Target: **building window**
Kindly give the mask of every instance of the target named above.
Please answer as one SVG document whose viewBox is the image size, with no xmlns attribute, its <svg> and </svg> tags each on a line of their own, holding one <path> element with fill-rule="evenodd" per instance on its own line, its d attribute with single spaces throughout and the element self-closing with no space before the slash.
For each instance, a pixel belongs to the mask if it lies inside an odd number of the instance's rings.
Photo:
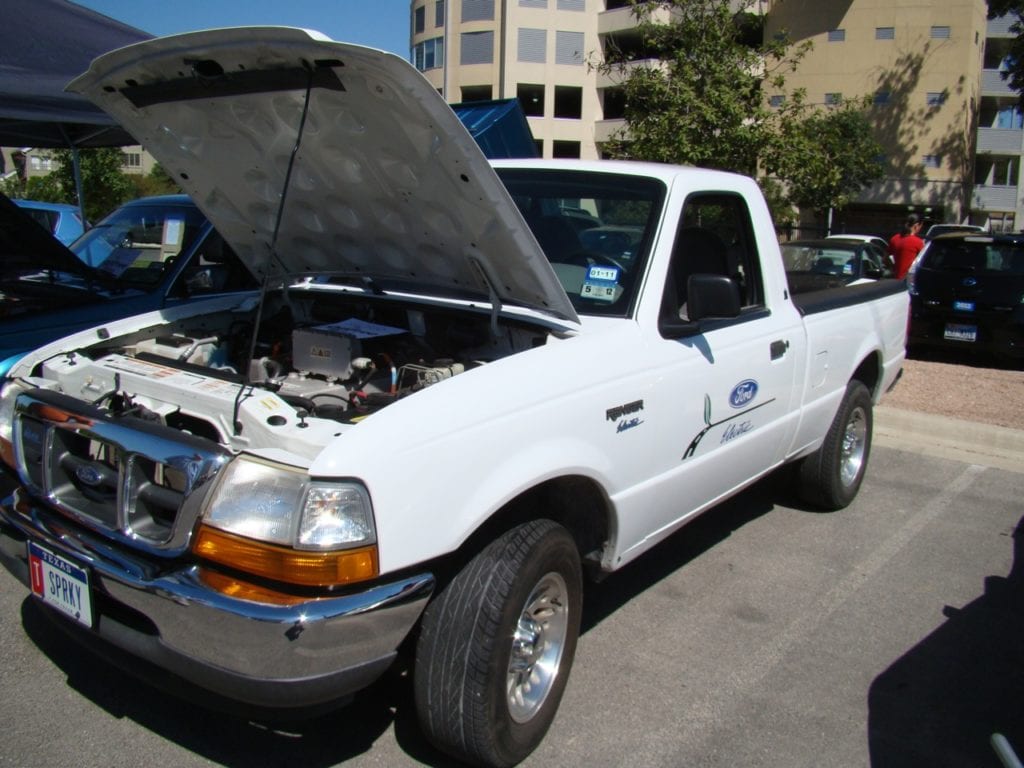
<svg viewBox="0 0 1024 768">
<path fill-rule="evenodd" d="M 494 0 L 463 0 L 461 20 L 462 22 L 494 20 Z"/>
<path fill-rule="evenodd" d="M 52 158 L 45 156 L 36 156 L 34 155 L 29 157 L 29 165 L 32 171 L 50 171 L 54 169 L 54 164 Z"/>
<path fill-rule="evenodd" d="M 434 26 L 439 28 L 444 26 L 445 18 L 445 0 L 436 0 L 435 5 L 435 17 Z"/>
<path fill-rule="evenodd" d="M 895 36 L 894 27 L 876 27 L 875 32 L 875 40 L 893 40 Z"/>
<path fill-rule="evenodd" d="M 930 37 L 934 39 L 950 39 L 951 29 L 949 26 L 932 26 L 930 30 Z"/>
<path fill-rule="evenodd" d="M 834 29 L 828 31 L 828 36 L 827 38 L 829 42 L 841 42 L 845 41 L 845 29 Z"/>
<path fill-rule="evenodd" d="M 576 11 L 582 12 L 586 10 L 585 5 L 585 0 L 557 0 L 557 10 Z"/>
<path fill-rule="evenodd" d="M 925 168 L 931 168 L 936 169 L 941 167 L 941 155 L 923 155 L 923 164 Z"/>
<path fill-rule="evenodd" d="M 573 119 L 580 119 L 582 116 L 582 88 L 573 86 L 559 86 L 555 85 L 554 117 L 558 118 Z"/>
<path fill-rule="evenodd" d="M 493 62 L 494 37 L 493 30 L 479 32 L 461 33 L 461 44 L 460 65 L 489 64 Z"/>
<path fill-rule="evenodd" d="M 890 103 L 890 97 L 891 95 L 889 91 L 875 91 L 873 98 L 873 105 L 886 105 Z"/>
<path fill-rule="evenodd" d="M 521 107 L 525 115 L 535 117 L 543 117 L 544 111 L 545 85 L 541 84 L 535 84 L 519 83 L 517 86 L 517 97 Z"/>
<path fill-rule="evenodd" d="M 544 63 L 546 59 L 546 29 L 519 28 L 518 33 L 518 61 L 528 63 Z"/>
<path fill-rule="evenodd" d="M 425 29 L 425 14 L 426 10 L 425 6 L 421 6 L 414 9 L 414 19 L 413 26 L 414 34 L 422 33 Z"/>
<path fill-rule="evenodd" d="M 580 32 L 556 31 L 556 49 L 555 64 L 583 66 L 584 53 L 584 34 Z"/>
<path fill-rule="evenodd" d="M 420 43 L 415 46 L 413 52 L 413 62 L 415 67 L 421 71 L 442 67 L 444 63 L 444 37 L 437 37 Z"/>
<path fill-rule="evenodd" d="M 547 9 L 548 4 L 547 0 L 519 0 L 519 7 Z"/>
<path fill-rule="evenodd" d="M 842 94 L 838 92 L 832 92 L 828 93 L 825 93 L 824 101 L 825 105 L 831 106 L 835 106 L 840 104 L 842 100 Z"/>
<path fill-rule="evenodd" d="M 580 158 L 581 154 L 581 143 L 577 141 L 568 141 L 554 140 L 552 143 L 552 158 Z"/>
<path fill-rule="evenodd" d="M 884 167 L 887 163 L 887 156 L 884 154 L 878 154 L 873 158 L 873 162 L 880 166 Z"/>
<path fill-rule="evenodd" d="M 778 108 L 782 106 L 785 102 L 785 96 L 776 94 L 769 97 L 769 103 L 770 107 L 774 108 Z"/>
<path fill-rule="evenodd" d="M 928 92 L 926 95 L 926 102 L 928 106 L 940 106 L 945 102 L 946 96 L 945 92 Z"/>
<path fill-rule="evenodd" d="M 621 87 L 605 88 L 601 93 L 603 108 L 603 119 L 608 120 L 617 119 L 621 119 L 625 117 L 626 103 L 625 92 Z"/>
<path fill-rule="evenodd" d="M 543 140 L 539 139 L 535 139 L 534 142 L 537 157 L 543 157 L 544 148 L 544 144 Z"/>
<path fill-rule="evenodd" d="M 492 99 L 492 85 L 481 85 L 479 86 L 465 86 L 461 87 L 461 102 L 487 101 Z"/>
<path fill-rule="evenodd" d="M 141 168 L 141 154 L 139 153 L 128 152 L 123 153 L 122 166 L 128 168 Z"/>
</svg>

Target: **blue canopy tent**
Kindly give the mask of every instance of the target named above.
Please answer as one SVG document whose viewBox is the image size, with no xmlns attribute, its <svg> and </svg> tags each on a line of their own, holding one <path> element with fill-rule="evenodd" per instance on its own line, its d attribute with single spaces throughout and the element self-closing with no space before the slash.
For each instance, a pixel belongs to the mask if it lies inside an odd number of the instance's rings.
<svg viewBox="0 0 1024 768">
<path fill-rule="evenodd" d="M 113 147 L 138 143 L 106 113 L 79 95 L 65 92 L 66 83 L 87 69 L 94 58 L 108 51 L 153 37 L 147 33 L 65 0 L 4 0 L 2 21 L 0 25 L 0 146 L 71 149 L 79 204 L 82 199 L 78 157 L 79 148 Z"/>
</svg>

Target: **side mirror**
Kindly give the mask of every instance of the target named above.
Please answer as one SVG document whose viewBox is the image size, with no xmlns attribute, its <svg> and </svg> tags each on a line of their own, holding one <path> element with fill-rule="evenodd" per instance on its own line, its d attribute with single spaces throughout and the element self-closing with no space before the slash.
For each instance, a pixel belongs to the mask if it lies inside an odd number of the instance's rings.
<svg viewBox="0 0 1024 768">
<path fill-rule="evenodd" d="M 697 273 L 690 276 L 687 283 L 687 320 L 669 316 L 663 317 L 659 322 L 659 331 L 664 338 L 680 338 L 695 335 L 701 332 L 700 320 L 708 318 L 733 318 L 741 315 L 741 303 L 738 284 L 728 277 L 723 275 Z"/>
<path fill-rule="evenodd" d="M 735 281 L 725 275 L 703 274 L 694 274 L 689 277 L 687 287 L 687 314 L 691 321 L 698 321 L 705 318 L 728 318 L 739 317 L 741 310 L 739 288 Z"/>
</svg>

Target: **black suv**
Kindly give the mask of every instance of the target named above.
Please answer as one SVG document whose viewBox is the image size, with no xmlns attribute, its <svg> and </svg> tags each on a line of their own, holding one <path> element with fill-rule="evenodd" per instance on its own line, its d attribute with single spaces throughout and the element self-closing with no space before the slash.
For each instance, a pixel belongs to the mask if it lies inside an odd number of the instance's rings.
<svg viewBox="0 0 1024 768">
<path fill-rule="evenodd" d="M 1020 364 L 1024 359 L 1024 234 L 993 234 L 957 233 L 944 235 L 929 241 L 911 268 L 907 278 L 911 301 L 909 344 L 961 349 L 993 354 L 998 360 Z"/>
</svg>

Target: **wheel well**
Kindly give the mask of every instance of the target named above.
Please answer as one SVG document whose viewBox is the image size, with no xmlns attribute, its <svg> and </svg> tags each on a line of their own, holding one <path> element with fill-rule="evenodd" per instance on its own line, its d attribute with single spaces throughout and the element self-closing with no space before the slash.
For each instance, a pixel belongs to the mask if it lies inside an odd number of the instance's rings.
<svg viewBox="0 0 1024 768">
<path fill-rule="evenodd" d="M 880 383 L 881 375 L 881 368 L 879 358 L 879 354 L 876 352 L 869 355 L 862 361 L 851 377 L 852 380 L 858 380 L 865 384 L 874 399 L 877 394 L 877 390 Z"/>
<path fill-rule="evenodd" d="M 596 560 L 610 533 L 610 505 L 604 492 L 594 480 L 581 476 L 566 476 L 546 481 L 524 492 L 501 507 L 466 540 L 443 570 L 446 574 L 456 572 L 485 546 L 509 529 L 533 519 L 544 518 L 557 522 L 569 531 L 576 543 L 581 559 L 592 564 L 596 557 L 587 557 L 597 551 Z"/>
</svg>

